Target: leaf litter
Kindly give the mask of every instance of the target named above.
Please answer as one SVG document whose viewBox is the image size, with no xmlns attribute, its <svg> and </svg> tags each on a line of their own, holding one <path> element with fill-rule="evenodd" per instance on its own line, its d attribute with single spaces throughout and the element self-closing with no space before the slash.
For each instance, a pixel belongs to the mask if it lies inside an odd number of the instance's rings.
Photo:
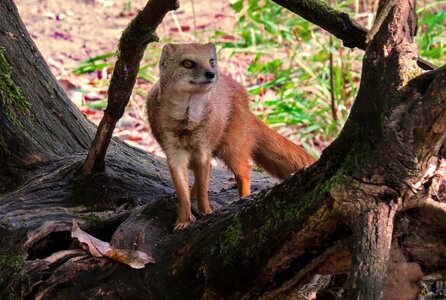
<svg viewBox="0 0 446 300">
<path fill-rule="evenodd" d="M 127 265 L 133 268 L 138 269 L 144 268 L 146 264 L 155 263 L 154 258 L 141 251 L 137 250 L 123 249 L 117 249 L 112 246 L 107 242 L 98 239 L 82 230 L 73 219 L 72 227 L 71 236 L 79 241 L 79 242 L 84 249 L 90 252 L 91 255 L 95 257 L 103 257 L 108 258 Z"/>
</svg>

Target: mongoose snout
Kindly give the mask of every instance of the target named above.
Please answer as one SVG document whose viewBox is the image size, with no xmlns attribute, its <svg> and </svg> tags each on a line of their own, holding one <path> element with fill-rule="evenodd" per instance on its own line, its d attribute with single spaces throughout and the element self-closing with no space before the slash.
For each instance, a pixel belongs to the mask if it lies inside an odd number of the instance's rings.
<svg viewBox="0 0 446 300">
<path fill-rule="evenodd" d="M 209 79 L 211 79 L 215 78 L 215 73 L 213 72 L 208 71 L 205 73 L 205 77 Z"/>
</svg>

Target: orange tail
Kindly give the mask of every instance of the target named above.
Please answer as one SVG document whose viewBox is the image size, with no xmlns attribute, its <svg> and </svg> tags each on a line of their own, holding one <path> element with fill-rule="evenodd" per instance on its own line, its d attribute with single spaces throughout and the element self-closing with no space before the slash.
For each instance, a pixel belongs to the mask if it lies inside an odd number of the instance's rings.
<svg viewBox="0 0 446 300">
<path fill-rule="evenodd" d="M 315 160 L 306 150 L 290 141 L 273 130 L 266 125 L 253 114 L 251 114 L 254 126 L 253 131 L 255 138 L 255 143 L 252 154 L 254 162 L 276 178 L 283 179 L 300 169 L 304 168 L 314 162 Z"/>
</svg>

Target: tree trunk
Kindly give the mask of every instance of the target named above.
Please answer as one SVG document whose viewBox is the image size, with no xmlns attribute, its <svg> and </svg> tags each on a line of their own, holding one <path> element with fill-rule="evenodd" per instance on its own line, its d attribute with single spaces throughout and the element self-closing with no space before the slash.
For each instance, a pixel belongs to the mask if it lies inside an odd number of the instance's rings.
<svg viewBox="0 0 446 300">
<path fill-rule="evenodd" d="M 446 164 L 440 146 L 445 142 L 446 110 L 445 104 L 446 67 L 424 73 L 416 66 L 417 54 L 412 42 L 414 3 L 400 0 L 381 4 L 379 11 L 386 12 L 366 51 L 360 90 L 348 121 L 340 135 L 314 165 L 271 188 L 238 202 L 233 178 L 224 171 L 213 171 L 210 187 L 211 202 L 216 211 L 183 231 L 172 233 L 176 211 L 176 202 L 165 162 L 116 140 L 111 141 L 104 171 L 86 177 L 81 170 L 95 129 L 64 95 L 26 31 L 11 0 L 7 0 L 0 8 L 1 76 L 0 151 L 0 298 L 53 299 L 196 299 L 238 299 L 242 298 L 285 299 L 296 293 L 317 274 L 351 275 L 335 284 L 350 286 L 348 294 L 351 299 L 380 299 L 389 295 L 400 299 L 396 286 L 412 286 L 426 274 L 438 274 L 446 266 L 444 172 Z M 121 248 L 143 250 L 158 262 L 139 271 L 102 258 L 91 257 L 71 240 L 70 233 L 72 220 L 76 220 L 84 230 Z M 253 175 L 253 191 L 274 183 L 260 172 Z M 416 287 L 408 299 L 416 297 Z M 402 269 L 412 271 L 403 275 Z"/>
</svg>

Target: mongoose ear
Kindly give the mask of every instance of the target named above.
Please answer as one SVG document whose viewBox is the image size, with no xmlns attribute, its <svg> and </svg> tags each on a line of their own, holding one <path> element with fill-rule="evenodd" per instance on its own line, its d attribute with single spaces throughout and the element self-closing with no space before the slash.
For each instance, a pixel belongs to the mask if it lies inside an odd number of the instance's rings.
<svg viewBox="0 0 446 300">
<path fill-rule="evenodd" d="M 206 45 L 212 50 L 215 57 L 216 57 L 216 46 L 212 43 L 207 43 Z"/>
<path fill-rule="evenodd" d="M 164 68 L 167 64 L 173 54 L 175 50 L 175 45 L 173 44 L 167 44 L 163 47 L 159 65 L 160 68 Z"/>
</svg>

